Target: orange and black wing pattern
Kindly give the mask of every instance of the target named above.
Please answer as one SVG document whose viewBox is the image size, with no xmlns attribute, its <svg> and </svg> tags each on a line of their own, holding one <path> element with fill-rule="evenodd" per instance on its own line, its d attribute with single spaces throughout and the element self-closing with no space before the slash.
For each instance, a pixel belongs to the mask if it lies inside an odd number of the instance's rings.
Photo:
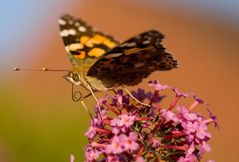
<svg viewBox="0 0 239 162">
<path fill-rule="evenodd" d="M 75 68 L 80 68 L 83 66 L 89 67 L 101 57 L 111 49 L 115 47 L 118 43 L 114 38 L 101 32 L 95 30 L 90 26 L 80 19 L 76 17 L 67 14 L 59 18 L 58 22 L 60 26 L 60 34 L 63 39 L 64 44 L 67 52 L 72 63 Z"/>
<path fill-rule="evenodd" d="M 142 79 L 146 77 L 154 71 L 158 70 L 162 71 L 163 70 L 169 70 L 177 67 L 177 61 L 173 58 L 171 54 L 166 52 L 165 47 L 161 44 L 164 37 L 159 31 L 155 30 L 151 30 L 140 34 L 120 44 L 111 50 L 107 52 L 104 56 L 94 63 L 87 73 L 87 76 L 95 77 L 100 80 L 108 86 L 114 86 L 122 84 L 127 85 L 136 85 L 142 81 Z"/>
</svg>

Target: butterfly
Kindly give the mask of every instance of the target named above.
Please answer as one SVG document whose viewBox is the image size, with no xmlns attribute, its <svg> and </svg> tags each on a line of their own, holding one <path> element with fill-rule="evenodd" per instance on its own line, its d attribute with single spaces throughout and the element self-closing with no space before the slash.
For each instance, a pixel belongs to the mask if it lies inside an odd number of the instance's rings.
<svg viewBox="0 0 239 162">
<path fill-rule="evenodd" d="M 115 88 L 121 85 L 132 86 L 139 84 L 143 79 L 147 77 L 153 72 L 159 70 L 169 70 L 177 67 L 177 61 L 173 58 L 171 54 L 166 52 L 162 42 L 164 35 L 156 30 L 149 30 L 133 37 L 121 43 L 108 34 L 105 34 L 93 28 L 79 18 L 66 14 L 61 17 L 58 21 L 60 28 L 60 34 L 63 39 L 64 45 L 70 59 L 73 65 L 73 70 L 63 77 L 68 81 L 72 83 L 72 85 L 80 85 L 92 93 L 95 91 L 107 91 Z"/>
</svg>

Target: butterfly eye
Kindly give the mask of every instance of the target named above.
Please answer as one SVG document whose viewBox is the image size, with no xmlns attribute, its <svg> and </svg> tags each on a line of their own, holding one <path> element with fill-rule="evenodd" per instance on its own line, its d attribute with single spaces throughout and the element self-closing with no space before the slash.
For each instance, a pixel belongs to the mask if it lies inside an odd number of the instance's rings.
<svg viewBox="0 0 239 162">
<path fill-rule="evenodd" d="M 79 81 L 79 75 L 76 73 L 72 73 L 72 79 L 75 81 Z"/>
<path fill-rule="evenodd" d="M 74 72 L 70 72 L 65 76 L 62 77 L 71 83 L 75 85 L 80 85 L 81 83 L 80 79 L 80 75 L 78 73 Z"/>
</svg>

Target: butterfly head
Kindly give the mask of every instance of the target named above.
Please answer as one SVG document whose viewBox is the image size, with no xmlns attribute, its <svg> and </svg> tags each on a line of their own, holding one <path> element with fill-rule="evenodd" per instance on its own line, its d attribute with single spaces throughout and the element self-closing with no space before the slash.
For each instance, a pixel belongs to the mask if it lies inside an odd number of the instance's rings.
<svg viewBox="0 0 239 162">
<path fill-rule="evenodd" d="M 75 85 L 81 85 L 82 84 L 81 79 L 81 77 L 79 73 L 75 71 L 69 71 L 67 75 L 66 75 L 62 77 L 71 83 Z"/>
</svg>

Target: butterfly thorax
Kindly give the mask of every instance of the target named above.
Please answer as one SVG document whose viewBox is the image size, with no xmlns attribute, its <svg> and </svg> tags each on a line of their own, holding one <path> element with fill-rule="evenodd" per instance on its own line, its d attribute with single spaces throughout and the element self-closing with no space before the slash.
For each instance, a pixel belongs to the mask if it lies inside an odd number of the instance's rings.
<svg viewBox="0 0 239 162">
<path fill-rule="evenodd" d="M 90 67 L 89 66 L 91 65 L 84 64 L 75 71 L 76 72 L 80 75 L 80 79 L 82 84 L 80 85 L 82 86 L 88 90 L 89 90 L 88 84 L 91 88 L 92 89 L 98 91 L 106 91 L 113 88 L 115 86 L 111 85 L 108 85 L 108 88 L 107 85 L 108 84 L 103 84 L 102 81 L 97 78 L 92 76 L 88 76 L 87 73 Z"/>
<path fill-rule="evenodd" d="M 108 84 L 103 84 L 101 80 L 100 80 L 95 77 L 85 75 L 87 74 L 87 67 L 82 66 L 81 68 L 70 71 L 69 72 L 64 78 L 71 83 L 77 86 L 80 86 L 84 88 L 89 91 L 89 87 L 95 91 L 106 91 L 115 87 L 114 85 Z"/>
<path fill-rule="evenodd" d="M 90 86 L 93 90 L 100 91 L 105 91 L 115 88 L 115 86 L 111 85 L 110 86 L 106 86 L 106 84 L 101 81 L 103 80 L 100 80 L 94 77 L 89 76 L 85 76 L 85 79 L 86 81 Z"/>
</svg>

